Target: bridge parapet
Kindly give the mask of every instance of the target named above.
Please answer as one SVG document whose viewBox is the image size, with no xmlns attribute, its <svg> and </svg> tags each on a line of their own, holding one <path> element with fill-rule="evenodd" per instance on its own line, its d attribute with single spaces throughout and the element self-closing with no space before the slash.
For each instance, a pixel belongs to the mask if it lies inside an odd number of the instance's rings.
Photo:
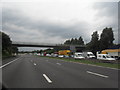
<svg viewBox="0 0 120 90">
<path fill-rule="evenodd" d="M 41 43 L 27 42 L 17 42 L 16 41 L 12 42 L 13 47 L 14 46 L 23 47 L 54 47 L 52 48 L 57 47 L 72 47 L 70 46 L 75 47 L 86 47 L 83 45 L 71 45 L 59 44 L 45 43 Z"/>
</svg>

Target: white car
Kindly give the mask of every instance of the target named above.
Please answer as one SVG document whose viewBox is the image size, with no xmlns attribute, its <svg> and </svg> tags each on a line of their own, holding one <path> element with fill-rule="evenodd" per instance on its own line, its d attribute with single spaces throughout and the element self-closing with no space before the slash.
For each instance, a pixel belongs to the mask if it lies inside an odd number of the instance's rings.
<svg viewBox="0 0 120 90">
<path fill-rule="evenodd" d="M 74 59 L 85 59 L 85 56 L 84 58 L 83 53 L 79 53 L 81 52 L 77 53 L 79 52 L 75 53 L 74 55 Z"/>
<path fill-rule="evenodd" d="M 53 54 L 53 57 L 58 57 L 58 54 Z"/>
<path fill-rule="evenodd" d="M 52 56 L 50 54 L 46 54 L 46 56 Z"/>
<path fill-rule="evenodd" d="M 58 55 L 58 57 L 64 57 L 64 55 Z"/>
</svg>

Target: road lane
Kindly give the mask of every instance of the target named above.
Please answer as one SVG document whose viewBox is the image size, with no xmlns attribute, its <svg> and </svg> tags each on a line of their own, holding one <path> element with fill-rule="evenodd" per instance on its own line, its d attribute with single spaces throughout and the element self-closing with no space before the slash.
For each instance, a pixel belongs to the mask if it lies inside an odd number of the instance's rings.
<svg viewBox="0 0 120 90">
<path fill-rule="evenodd" d="M 84 65 L 67 62 L 52 59 L 37 57 L 29 55 L 26 55 L 21 58 L 21 59 L 14 62 L 4 68 L 3 69 L 3 81 L 8 87 L 13 88 L 116 88 L 118 87 L 118 83 L 117 79 L 119 78 L 115 77 L 117 73 L 117 71 L 116 70 L 106 69 L 102 68 L 102 70 L 100 67 L 95 68 L 91 66 Z M 103 75 L 107 75 L 109 76 L 108 78 L 98 77 L 98 76 L 87 73 L 87 71 L 96 72 Z M 49 79 L 52 83 L 48 83 Z M 48 77 L 46 81 L 46 76 Z"/>
<path fill-rule="evenodd" d="M 46 74 L 43 74 L 43 75 L 48 82 L 48 83 L 52 83 L 52 82 Z"/>
<path fill-rule="evenodd" d="M 24 57 L 19 60 L 11 64 L 6 67 L 4 67 L 2 71 L 4 72 L 2 73 L 3 79 L 3 84 L 4 82 L 6 86 L 10 88 L 47 88 L 49 86 L 46 81 L 43 77 L 42 74 L 44 73 L 40 72 L 37 72 L 35 66 L 34 67 L 33 63 L 32 63 L 28 60 L 32 58 L 26 57 L 26 58 Z"/>
<path fill-rule="evenodd" d="M 70 68 L 71 64 L 70 66 L 71 63 L 68 64 L 70 65 L 64 66 L 63 67 L 64 63 L 61 65 L 63 66 L 57 65 L 56 62 L 52 63 L 52 61 L 51 63 L 52 59 L 47 59 L 50 61 L 45 62 L 43 61 L 46 61 L 47 58 L 38 58 L 37 60 L 36 58 L 36 63 L 43 63 L 39 65 L 38 64 L 38 69 L 40 68 L 44 68 L 44 71 L 48 71 L 45 73 L 47 73 L 52 76 L 55 75 L 59 78 L 58 79 L 57 81 L 64 80 L 65 84 L 64 84 L 66 88 L 68 83 L 69 86 L 68 87 L 85 87 L 83 86 L 88 87 L 117 87 L 117 83 L 115 82 L 118 82 L 113 79 L 113 81 L 110 79 L 108 79 L 105 83 L 105 80 L 101 78 L 95 77 L 97 76 L 90 75 L 88 74 L 87 76 L 85 69 L 80 69 L 82 68 L 79 64 L 79 67 L 74 68 L 76 65 L 76 63 L 74 67 L 72 65 L 72 68 Z M 76 81 L 72 84 L 70 84 L 70 80 L 72 83 L 72 78 L 77 78 L 73 81 Z M 85 81 L 86 80 L 80 81 L 82 80 L 80 79 L 79 81 L 79 78 L 87 78 L 89 79 Z M 81 83 L 79 82 L 82 82 L 82 83 L 81 86 L 77 83 Z M 73 75 L 72 77 L 68 77 L 71 75 L 73 74 Z M 59 73 L 57 76 L 56 73 Z M 91 83 L 94 83 L 92 86 Z M 90 79 L 92 78 L 92 80 L 89 80 Z M 46 67 L 43 66 L 46 65 Z M 78 77 L 78 78 L 75 77 L 79 76 Z M 69 78 L 68 79 L 68 80 L 65 79 Z M 84 84 L 84 86 L 83 84 L 82 86 L 83 82 Z M 62 76 L 63 74 L 63 78 Z M 98 78 L 98 82 L 97 80 Z M 86 82 L 85 83 L 84 82 L 84 81 Z M 63 83 L 62 81 L 61 83 Z M 62 79 L 59 79 L 60 78 Z M 87 82 L 87 85 L 86 83 Z M 75 83 L 75 86 L 74 85 Z"/>
<path fill-rule="evenodd" d="M 93 66 L 85 64 L 81 64 L 76 62 L 77 63 L 64 61 L 62 60 L 58 60 L 45 58 L 43 59 L 48 59 L 50 63 L 55 63 L 53 64 L 57 63 L 61 63 L 63 67 L 74 69 L 72 68 L 77 69 L 88 71 L 96 72 L 106 75 L 108 75 L 116 81 L 118 80 L 118 70 L 114 69 L 112 69 L 100 67 Z"/>
<path fill-rule="evenodd" d="M 2 68 L 14 62 L 20 58 L 16 58 L 16 59 L 9 62 L 1 66 L 0 67 L 1 68 Z"/>
</svg>

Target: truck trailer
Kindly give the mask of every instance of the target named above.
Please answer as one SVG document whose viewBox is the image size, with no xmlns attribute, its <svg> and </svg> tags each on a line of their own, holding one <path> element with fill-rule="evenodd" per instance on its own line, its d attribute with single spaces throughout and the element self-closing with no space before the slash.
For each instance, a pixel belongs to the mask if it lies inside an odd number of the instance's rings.
<svg viewBox="0 0 120 90">
<path fill-rule="evenodd" d="M 69 57 L 71 52 L 70 50 L 62 50 L 58 51 L 58 57 Z"/>
<path fill-rule="evenodd" d="M 116 59 L 120 59 L 120 49 L 108 49 L 104 50 L 100 53 L 103 54 L 107 54 L 111 57 L 112 57 Z"/>
</svg>

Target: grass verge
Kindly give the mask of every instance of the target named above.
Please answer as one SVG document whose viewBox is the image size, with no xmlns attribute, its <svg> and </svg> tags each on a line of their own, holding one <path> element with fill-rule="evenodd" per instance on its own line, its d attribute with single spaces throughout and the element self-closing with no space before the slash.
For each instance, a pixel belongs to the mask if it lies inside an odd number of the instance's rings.
<svg viewBox="0 0 120 90">
<path fill-rule="evenodd" d="M 92 60 L 86 60 L 88 59 L 80 60 L 76 60 L 72 58 L 64 58 L 54 57 L 40 56 L 41 57 L 45 57 L 54 59 L 58 60 L 62 60 L 67 61 L 76 62 L 86 64 L 90 64 L 94 65 L 107 67 L 120 69 L 120 64 L 114 63 L 108 63 L 102 62 L 98 62 L 95 60 L 96 61 Z"/>
</svg>

